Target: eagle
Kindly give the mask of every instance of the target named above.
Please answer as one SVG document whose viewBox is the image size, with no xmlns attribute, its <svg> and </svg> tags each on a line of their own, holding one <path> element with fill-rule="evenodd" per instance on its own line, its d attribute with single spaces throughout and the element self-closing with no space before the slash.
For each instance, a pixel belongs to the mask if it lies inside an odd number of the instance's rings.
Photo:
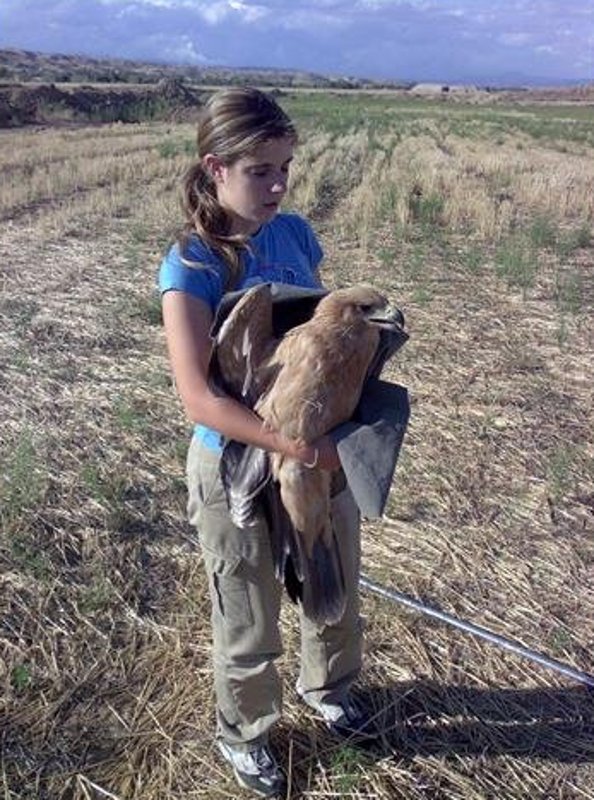
<svg viewBox="0 0 594 800">
<path fill-rule="evenodd" d="M 259 414 L 264 425 L 294 440 L 309 444 L 351 418 L 359 402 L 368 371 L 378 351 L 382 330 L 403 331 L 402 312 L 389 306 L 387 298 L 372 286 L 360 285 L 330 291 L 319 300 L 311 318 L 278 337 L 274 335 L 271 285 L 259 284 L 245 291 L 214 336 L 210 367 L 211 378 L 217 386 Z M 293 600 L 301 602 L 306 616 L 320 624 L 334 624 L 342 617 L 346 603 L 345 584 L 336 537 L 341 535 L 332 526 L 331 507 L 332 472 L 318 467 L 316 457 L 309 465 L 277 452 L 269 453 L 259 448 L 228 442 L 223 452 L 221 470 L 233 521 L 241 528 L 254 523 L 254 502 L 267 514 L 276 576 L 286 587 Z"/>
</svg>

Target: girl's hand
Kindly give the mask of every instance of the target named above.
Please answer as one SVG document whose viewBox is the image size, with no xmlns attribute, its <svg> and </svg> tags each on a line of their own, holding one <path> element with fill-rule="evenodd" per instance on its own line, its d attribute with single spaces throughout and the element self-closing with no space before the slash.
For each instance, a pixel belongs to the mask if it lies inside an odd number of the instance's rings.
<svg viewBox="0 0 594 800">
<path fill-rule="evenodd" d="M 332 439 L 327 435 L 319 438 L 309 445 L 304 443 L 298 443 L 293 456 L 307 467 L 313 468 L 315 467 L 331 471 L 337 470 L 341 468 L 341 463 L 339 459 L 336 447 Z"/>
</svg>

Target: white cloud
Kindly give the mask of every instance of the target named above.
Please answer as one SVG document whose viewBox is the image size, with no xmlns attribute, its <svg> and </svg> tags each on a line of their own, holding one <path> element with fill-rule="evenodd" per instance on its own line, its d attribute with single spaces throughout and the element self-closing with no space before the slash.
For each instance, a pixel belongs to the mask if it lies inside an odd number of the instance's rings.
<svg viewBox="0 0 594 800">
<path fill-rule="evenodd" d="M 185 10 L 198 14 L 211 24 L 217 24 L 236 11 L 243 20 L 250 22 L 267 13 L 267 9 L 263 6 L 238 0 L 98 0 L 102 5 L 121 5 L 125 13 L 133 13 L 144 7 L 158 8 L 173 11 Z"/>
<path fill-rule="evenodd" d="M 251 23 L 262 18 L 268 14 L 268 9 L 263 6 L 255 4 L 249 4 L 240 0 L 217 0 L 214 2 L 202 2 L 197 6 L 195 2 L 192 7 L 209 25 L 217 25 L 230 18 L 234 18 L 242 22 Z"/>
<path fill-rule="evenodd" d="M 162 58 L 167 59 L 173 59 L 191 64 L 207 64 L 211 61 L 204 55 L 196 49 L 195 43 L 189 36 L 183 36 L 171 43 L 169 47 L 164 49 L 162 54 Z"/>
<path fill-rule="evenodd" d="M 527 32 L 507 32 L 502 34 L 497 38 L 502 44 L 513 46 L 522 46 L 527 44 L 532 40 L 532 35 Z"/>
<path fill-rule="evenodd" d="M 130 13 L 135 11 L 138 7 L 145 6 L 167 8 L 175 8 L 187 4 L 185 0 L 135 0 L 131 3 L 130 0 L 99 0 L 100 3 L 104 5 L 120 5 L 124 6 L 124 12 Z"/>
<path fill-rule="evenodd" d="M 280 24 L 283 28 L 289 30 L 314 31 L 318 32 L 322 30 L 329 32 L 334 29 L 339 29 L 352 26 L 352 21 L 349 17 L 340 16 L 313 9 L 299 10 L 292 11 L 285 15 Z"/>
<path fill-rule="evenodd" d="M 270 11 L 266 8 L 259 5 L 250 5 L 240 0 L 228 0 L 228 4 L 233 10 L 238 11 L 244 20 L 249 23 L 256 21 L 267 15 Z"/>
<path fill-rule="evenodd" d="M 230 13 L 231 9 L 230 5 L 227 0 L 223 0 L 220 2 L 209 3 L 202 5 L 196 9 L 202 18 L 208 23 L 212 25 L 217 25 L 223 21 Z"/>
<path fill-rule="evenodd" d="M 383 9 L 387 10 L 389 6 L 412 5 L 419 5 L 419 2 L 403 2 L 403 0 L 356 0 L 355 7 L 365 10 L 370 10 L 375 11 Z"/>
<path fill-rule="evenodd" d="M 430 7 L 437 5 L 435 2 L 427 2 L 427 0 L 357 0 L 355 5 L 365 7 L 379 8 L 393 6 L 398 6 L 405 5 L 403 6 Z"/>
</svg>

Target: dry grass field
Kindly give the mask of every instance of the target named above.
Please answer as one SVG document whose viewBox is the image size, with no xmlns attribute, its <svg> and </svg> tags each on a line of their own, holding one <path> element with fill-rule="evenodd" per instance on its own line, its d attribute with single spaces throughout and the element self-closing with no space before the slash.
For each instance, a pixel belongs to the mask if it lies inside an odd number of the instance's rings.
<svg viewBox="0 0 594 800">
<path fill-rule="evenodd" d="M 178 224 L 177 185 L 194 152 L 191 125 L 148 124 L 0 131 L 0 799 L 5 800 L 186 800 L 244 797 L 214 751 L 207 591 L 195 534 L 185 521 L 184 456 L 190 433 L 169 376 L 155 285 L 157 265 Z M 410 340 L 390 364 L 385 376 L 409 388 L 413 411 L 385 518 L 364 522 L 364 571 L 369 577 L 589 672 L 594 672 L 594 114 L 593 107 L 477 107 L 378 97 L 295 95 L 281 100 L 301 126 L 302 138 L 287 206 L 309 215 L 326 251 L 324 278 L 330 287 L 366 280 L 384 288 L 405 313 Z M 280 665 L 286 684 L 286 714 L 274 740 L 291 774 L 291 798 L 499 800 L 594 798 L 594 699 L 581 684 L 365 593 L 366 659 L 361 685 L 391 726 L 382 747 L 365 752 L 331 738 L 296 701 L 294 686 L 299 647 L 297 617 L 288 602 L 283 610 L 286 653 Z"/>
</svg>

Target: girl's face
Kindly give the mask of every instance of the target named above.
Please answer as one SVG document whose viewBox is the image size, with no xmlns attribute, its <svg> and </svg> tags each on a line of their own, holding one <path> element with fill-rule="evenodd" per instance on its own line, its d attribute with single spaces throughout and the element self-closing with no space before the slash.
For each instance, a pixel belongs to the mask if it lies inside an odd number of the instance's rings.
<svg viewBox="0 0 594 800">
<path fill-rule="evenodd" d="M 269 139 L 257 146 L 251 154 L 240 158 L 229 166 L 224 165 L 214 156 L 205 156 L 205 163 L 210 158 L 210 168 L 216 184 L 218 200 L 231 219 L 231 234 L 251 235 L 257 231 L 261 225 L 274 217 L 286 192 L 290 165 L 295 145 L 293 138 L 287 137 Z"/>
</svg>

